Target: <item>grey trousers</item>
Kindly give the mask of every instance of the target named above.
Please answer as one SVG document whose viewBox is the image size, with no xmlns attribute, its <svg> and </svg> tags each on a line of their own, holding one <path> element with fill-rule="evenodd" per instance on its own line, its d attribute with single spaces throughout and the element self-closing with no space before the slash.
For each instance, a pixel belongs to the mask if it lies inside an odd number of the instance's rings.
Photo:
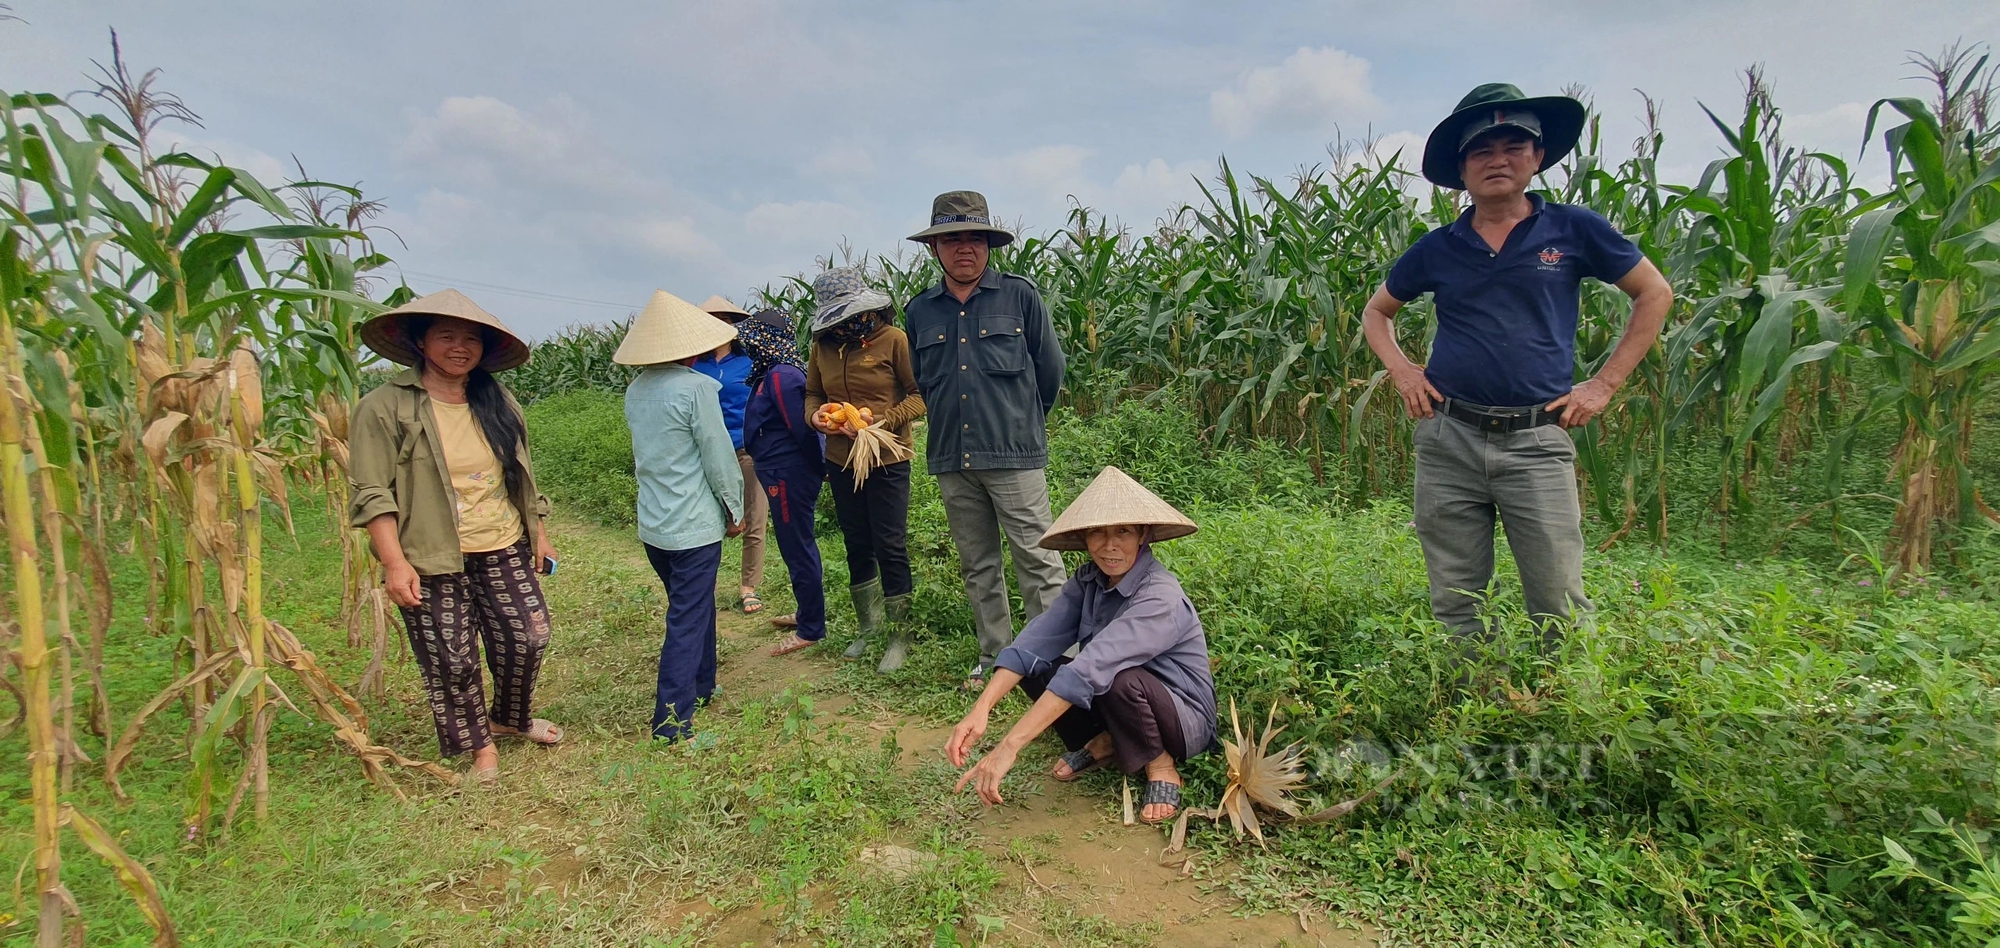
<svg viewBox="0 0 2000 948">
<path fill-rule="evenodd" d="M 1584 592 L 1581 573 L 1584 546 L 1575 471 L 1575 446 L 1564 429 L 1553 424 L 1517 432 L 1486 432 L 1442 414 L 1418 422 L 1416 433 L 1415 521 L 1427 568 L 1431 603 L 1435 617 L 1459 637 L 1481 637 L 1485 632 L 1478 609 L 1495 571 L 1495 522 L 1497 513 L 1515 558 L 1529 615 L 1542 628 L 1544 648 L 1556 642 L 1574 611 L 1588 612 L 1594 608 Z"/>
<path fill-rule="evenodd" d="M 937 475 L 951 536 L 959 554 L 962 578 L 975 615 L 982 667 L 990 668 L 998 653 L 1012 641 L 1014 632 L 1003 568 L 1001 536 L 1003 531 L 1011 551 L 1027 621 L 1036 618 L 1054 601 L 1067 577 L 1060 553 L 1036 546 L 1053 521 L 1044 470 L 1029 469 L 952 472 Z"/>
</svg>

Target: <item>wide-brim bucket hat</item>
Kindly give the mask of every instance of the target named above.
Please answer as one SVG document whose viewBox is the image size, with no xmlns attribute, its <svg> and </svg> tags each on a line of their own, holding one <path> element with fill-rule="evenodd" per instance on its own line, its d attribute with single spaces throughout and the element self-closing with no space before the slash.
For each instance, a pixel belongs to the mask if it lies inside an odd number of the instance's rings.
<svg viewBox="0 0 2000 948">
<path fill-rule="evenodd" d="M 738 336 L 736 328 L 690 303 L 664 291 L 656 291 L 646 306 L 633 321 L 613 358 L 614 363 L 626 365 L 651 365 L 678 361 L 713 351 Z"/>
<path fill-rule="evenodd" d="M 737 306 L 718 294 L 710 297 L 701 304 L 700 308 L 712 315 L 731 323 L 737 322 L 752 315 L 747 311 Z"/>
<path fill-rule="evenodd" d="M 1495 127 L 1518 127 L 1538 137 L 1545 152 L 1539 171 L 1555 166 L 1575 148 L 1585 124 L 1588 111 L 1580 101 L 1567 96 L 1526 97 L 1517 86 L 1506 83 L 1481 84 L 1461 99 L 1453 113 L 1437 125 L 1427 140 L 1422 163 L 1423 177 L 1443 187 L 1464 190 L 1461 155 L 1472 139 Z"/>
<path fill-rule="evenodd" d="M 868 285 L 860 268 L 844 267 L 827 270 L 816 278 L 813 285 L 816 309 L 810 329 L 811 333 L 818 333 L 865 312 L 890 309 L 894 303 L 887 294 Z"/>
<path fill-rule="evenodd" d="M 397 364 L 416 367 L 421 361 L 416 339 L 407 330 L 412 317 L 452 317 L 476 324 L 486 329 L 486 347 L 479 366 L 490 373 L 518 367 L 530 360 L 531 348 L 521 337 L 456 289 L 448 288 L 413 300 L 370 318 L 358 330 L 362 341 L 375 353 Z"/>
<path fill-rule="evenodd" d="M 989 246 L 996 247 L 1007 245 L 1013 241 L 1014 235 L 996 224 L 989 210 L 986 198 L 980 192 L 965 190 L 944 192 L 934 198 L 930 226 L 907 239 L 927 244 L 934 238 L 945 234 L 974 231 L 987 233 Z"/>
<path fill-rule="evenodd" d="M 1043 549 L 1080 551 L 1086 549 L 1085 534 L 1092 528 L 1124 524 L 1143 525 L 1151 528 L 1149 542 L 1160 542 L 1194 534 L 1199 529 L 1193 521 L 1115 466 L 1107 466 L 1055 521 L 1037 544 Z"/>
</svg>

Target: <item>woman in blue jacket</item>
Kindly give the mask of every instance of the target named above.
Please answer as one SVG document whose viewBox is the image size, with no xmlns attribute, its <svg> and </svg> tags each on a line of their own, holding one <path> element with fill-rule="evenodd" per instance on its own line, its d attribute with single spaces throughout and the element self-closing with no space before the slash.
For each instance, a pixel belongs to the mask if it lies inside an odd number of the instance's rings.
<svg viewBox="0 0 2000 948">
<path fill-rule="evenodd" d="M 751 392 L 744 414 L 744 440 L 769 507 L 768 524 L 786 564 L 798 609 L 792 635 L 771 650 L 772 655 L 784 655 L 813 645 L 825 637 L 826 622 L 821 560 L 814 533 L 815 507 L 825 474 L 823 438 L 810 424 L 805 409 L 806 376 L 794 332 L 785 317 L 773 309 L 737 323 L 739 346 L 752 362 L 748 380 Z"/>
</svg>

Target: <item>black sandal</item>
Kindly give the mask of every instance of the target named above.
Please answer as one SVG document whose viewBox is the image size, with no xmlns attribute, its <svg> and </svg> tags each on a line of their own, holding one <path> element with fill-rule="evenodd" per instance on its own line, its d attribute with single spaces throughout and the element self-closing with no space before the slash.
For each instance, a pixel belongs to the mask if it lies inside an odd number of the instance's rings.
<svg viewBox="0 0 2000 948">
<path fill-rule="evenodd" d="M 1060 782 L 1071 782 L 1077 779 L 1084 773 L 1104 764 L 1107 758 L 1096 758 L 1087 747 L 1067 753 L 1060 758 L 1060 762 L 1068 766 L 1070 770 L 1069 776 L 1050 775 Z"/>
<path fill-rule="evenodd" d="M 1141 814 L 1147 806 L 1164 804 L 1173 807 L 1173 811 L 1158 819 L 1152 820 L 1141 818 L 1144 823 L 1155 825 L 1171 820 L 1178 813 L 1182 800 L 1182 785 L 1167 781 L 1149 780 L 1140 806 Z"/>
</svg>

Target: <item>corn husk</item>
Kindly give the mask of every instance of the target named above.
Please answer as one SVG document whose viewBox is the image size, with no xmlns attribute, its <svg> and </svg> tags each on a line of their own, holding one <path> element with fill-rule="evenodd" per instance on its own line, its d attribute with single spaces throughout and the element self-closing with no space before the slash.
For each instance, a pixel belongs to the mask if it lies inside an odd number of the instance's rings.
<svg viewBox="0 0 2000 948">
<path fill-rule="evenodd" d="M 853 435 L 853 446 L 850 456 L 850 468 L 853 475 L 855 488 L 860 489 L 872 471 L 882 466 L 908 460 L 913 453 L 889 430 L 874 425 L 857 429 Z"/>
<path fill-rule="evenodd" d="M 1172 828 L 1165 854 L 1178 853 L 1184 846 L 1188 818 L 1198 816 L 1219 821 L 1227 816 L 1239 837 L 1247 834 L 1261 846 L 1265 844 L 1264 824 L 1257 813 L 1260 808 L 1282 821 L 1305 824 L 1329 822 L 1341 819 L 1389 787 L 1402 773 L 1398 770 L 1361 795 L 1303 816 L 1289 795 L 1305 782 L 1300 743 L 1293 743 L 1274 751 L 1269 748 L 1283 728 L 1272 727 L 1276 707 L 1272 708 L 1261 736 L 1253 735 L 1242 728 L 1233 699 L 1229 710 L 1234 740 L 1222 740 L 1228 765 L 1228 781 L 1220 803 L 1211 809 L 1184 808 Z"/>
</svg>

